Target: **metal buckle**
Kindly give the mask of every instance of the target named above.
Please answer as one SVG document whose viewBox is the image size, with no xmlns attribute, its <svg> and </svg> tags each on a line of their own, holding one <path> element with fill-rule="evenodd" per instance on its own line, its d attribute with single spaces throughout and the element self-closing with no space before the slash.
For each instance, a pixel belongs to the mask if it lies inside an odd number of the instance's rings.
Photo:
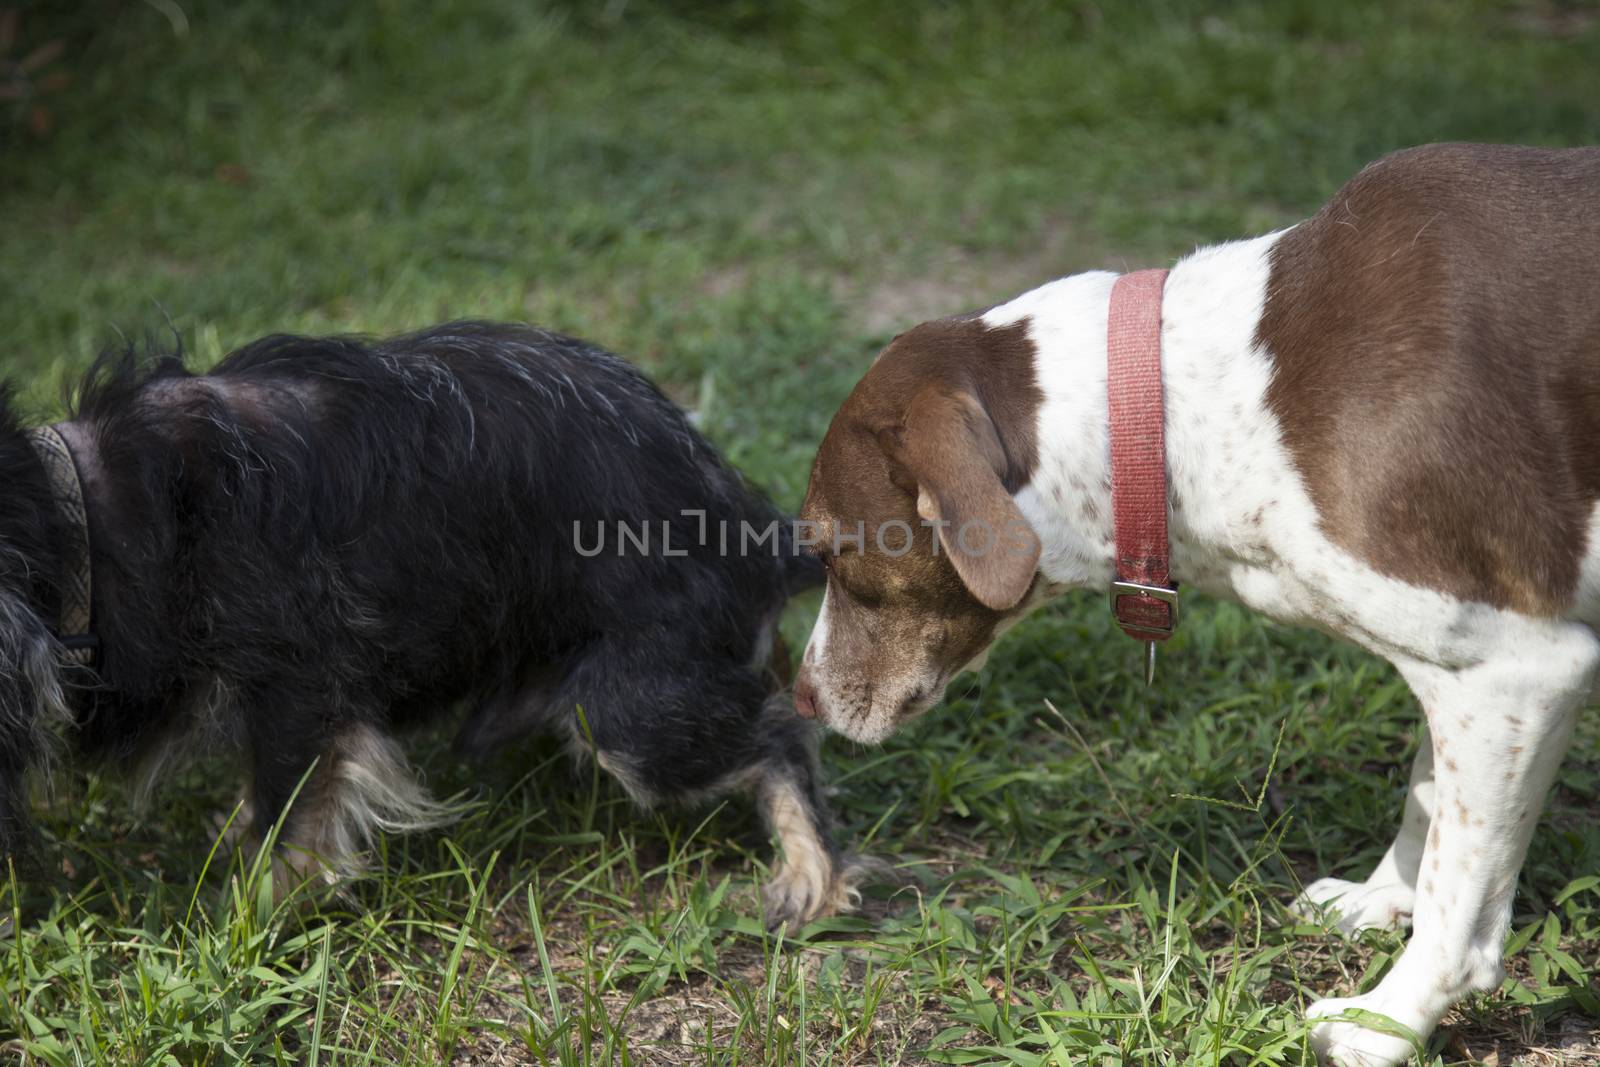
<svg viewBox="0 0 1600 1067">
<path fill-rule="evenodd" d="M 1118 614 L 1118 601 L 1125 596 L 1145 597 L 1163 602 L 1169 606 L 1168 621 L 1165 626 L 1149 626 L 1142 624 L 1132 624 L 1138 629 L 1153 633 L 1170 634 L 1174 632 L 1179 620 L 1179 594 L 1177 589 L 1163 586 L 1147 585 L 1130 581 L 1116 580 L 1111 584 L 1109 599 L 1110 609 L 1121 625 L 1121 620 Z"/>
</svg>

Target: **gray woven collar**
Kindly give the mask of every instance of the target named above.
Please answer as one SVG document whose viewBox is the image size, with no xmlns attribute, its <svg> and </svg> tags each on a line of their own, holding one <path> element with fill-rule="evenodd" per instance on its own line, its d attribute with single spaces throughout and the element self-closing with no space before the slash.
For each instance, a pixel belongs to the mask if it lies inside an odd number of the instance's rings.
<svg viewBox="0 0 1600 1067">
<path fill-rule="evenodd" d="M 63 521 L 62 578 L 60 585 L 60 612 L 56 632 L 67 662 L 85 667 L 94 665 L 99 641 L 92 631 L 92 570 L 87 509 L 81 478 L 70 449 L 59 431 L 52 426 L 28 430 L 28 437 L 47 474 L 56 507 Z"/>
</svg>

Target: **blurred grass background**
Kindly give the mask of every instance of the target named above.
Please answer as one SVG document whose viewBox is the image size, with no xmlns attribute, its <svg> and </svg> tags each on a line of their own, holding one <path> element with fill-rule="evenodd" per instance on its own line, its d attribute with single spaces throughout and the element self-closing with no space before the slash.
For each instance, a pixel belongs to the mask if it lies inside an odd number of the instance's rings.
<svg viewBox="0 0 1600 1067">
<path fill-rule="evenodd" d="M 4 204 L 0 312 L 8 366 L 42 376 L 79 364 L 110 337 L 176 328 L 202 362 L 254 335 L 277 330 L 394 331 L 462 315 L 531 319 L 606 341 L 685 390 L 725 383 L 725 399 L 762 416 L 729 436 L 767 426 L 747 460 L 792 497 L 821 423 L 876 343 L 918 318 L 992 300 L 1086 265 L 1159 262 L 1200 242 L 1259 232 L 1304 215 L 1365 162 L 1397 146 L 1447 138 L 1563 144 L 1600 140 L 1600 65 L 1591 8 L 1468 2 L 1077 3 L 653 2 L 567 3 L 195 3 L 89 0 L 69 16 L 23 5 L 15 50 L 61 38 L 67 49 L 54 65 L 72 83 L 39 101 L 52 113 L 48 137 L 8 129 L 0 175 Z"/>
<path fill-rule="evenodd" d="M 608 0 L 604 3 L 89 0 L 72 5 L 0 1 L 0 363 L 41 418 L 55 414 L 75 370 L 117 337 L 178 337 L 199 366 L 267 331 L 394 332 L 463 315 L 529 320 L 606 343 L 657 375 L 737 462 L 793 507 L 826 421 L 880 344 L 918 319 L 982 306 L 1078 268 L 1162 265 L 1199 243 L 1262 232 L 1305 216 L 1366 161 L 1402 145 L 1454 138 L 1558 145 L 1600 142 L 1600 8 L 1587 0 L 939 2 Z M 488 807 L 450 835 L 396 843 L 348 911 L 258 908 L 241 869 L 208 871 L 209 811 L 231 802 L 229 776 L 202 770 L 140 820 L 98 776 L 64 774 L 46 826 L 61 877 L 9 890 L 0 1039 L 44 1062 L 673 1062 L 1233 1063 L 1305 1061 L 1300 999 L 1374 982 L 1401 941 L 1382 934 L 1350 947 L 1282 914 L 1298 877 L 1370 867 L 1397 819 L 1416 710 L 1387 668 L 1349 650 L 1215 604 L 1193 611 L 1151 694 L 1134 684 L 1135 655 L 1089 596 L 1048 612 L 1011 636 L 972 689 L 881 753 L 827 746 L 848 833 L 903 865 L 918 891 L 874 902 L 871 923 L 836 922 L 781 945 L 756 930 L 748 885 L 765 853 L 739 804 L 710 818 L 636 815 L 606 783 L 571 784 L 558 754 L 537 748 L 494 779 Z M 1505 991 L 1467 1005 L 1428 1049 L 1430 1059 L 1581 1063 L 1598 1015 L 1600 739 L 1590 716 L 1536 844 L 1517 911 L 1522 952 Z M 426 742 L 417 753 L 444 791 L 476 782 Z M 1176 794 L 1253 799 L 1238 809 Z"/>
</svg>

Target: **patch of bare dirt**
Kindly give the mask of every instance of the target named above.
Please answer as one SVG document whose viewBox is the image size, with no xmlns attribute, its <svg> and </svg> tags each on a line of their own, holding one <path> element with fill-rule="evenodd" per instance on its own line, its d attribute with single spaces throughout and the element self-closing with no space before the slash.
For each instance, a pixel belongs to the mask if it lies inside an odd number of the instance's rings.
<svg viewBox="0 0 1600 1067">
<path fill-rule="evenodd" d="M 1506 16 L 1513 27 L 1530 34 L 1568 40 L 1584 36 L 1600 21 L 1600 13 L 1591 6 L 1562 3 L 1533 3 Z"/>
<path fill-rule="evenodd" d="M 976 253 L 951 246 L 929 259 L 863 263 L 846 274 L 817 273 L 809 279 L 831 291 L 849 310 L 856 326 L 869 335 L 893 334 L 930 319 L 968 312 L 1004 301 L 1055 278 L 1097 267 L 1125 272 L 1139 265 L 1084 239 L 1066 223 L 1058 220 L 1042 223 L 1025 250 L 1009 253 L 988 252 Z M 698 280 L 698 294 L 715 301 L 735 297 L 759 281 L 759 273 L 746 264 L 730 263 L 710 269 Z"/>
<path fill-rule="evenodd" d="M 1508 1016 L 1505 1021 L 1518 1029 L 1494 1028 L 1448 1017 L 1443 1027 L 1448 1036 L 1446 1047 L 1447 1055 L 1487 1067 L 1597 1067 L 1600 1063 L 1600 1022 L 1575 1016 L 1567 1016 L 1546 1029 L 1539 1027 L 1530 1014 Z"/>
<path fill-rule="evenodd" d="M 874 283 L 862 287 L 857 280 L 835 283 L 847 304 L 854 308 L 858 322 L 871 334 L 897 333 L 926 320 L 972 311 L 999 303 L 1055 278 L 1097 267 L 1119 270 L 1131 268 L 1125 259 L 1084 241 L 1065 222 L 1053 221 L 1039 226 L 1037 237 L 1025 251 L 1009 254 L 974 254 L 951 248 L 913 273 L 886 268 Z"/>
</svg>

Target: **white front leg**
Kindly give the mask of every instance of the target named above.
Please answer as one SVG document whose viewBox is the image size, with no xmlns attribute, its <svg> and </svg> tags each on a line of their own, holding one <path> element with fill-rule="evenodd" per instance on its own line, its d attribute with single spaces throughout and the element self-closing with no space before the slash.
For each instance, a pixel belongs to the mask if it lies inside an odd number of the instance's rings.
<svg viewBox="0 0 1600 1067">
<path fill-rule="evenodd" d="M 1433 812 L 1434 781 L 1432 737 L 1425 727 L 1413 765 L 1401 825 L 1396 838 L 1380 862 L 1364 882 L 1354 882 L 1325 876 L 1307 887 L 1292 906 L 1297 913 L 1310 918 L 1327 917 L 1347 936 L 1367 928 L 1397 928 L 1411 925 L 1417 883 Z"/>
<path fill-rule="evenodd" d="M 1398 665 L 1428 713 L 1434 764 L 1433 817 L 1421 856 L 1413 911 L 1414 933 L 1402 956 L 1375 989 L 1361 996 L 1317 1001 L 1307 1015 L 1318 1020 L 1356 1009 L 1388 1017 L 1426 1040 L 1448 1009 L 1468 992 L 1495 990 L 1503 979 L 1502 948 L 1509 926 L 1516 882 L 1538 815 L 1569 743 L 1578 712 L 1592 684 L 1600 648 L 1593 632 L 1578 624 L 1551 624 L 1540 647 L 1511 648 L 1498 657 L 1459 671 L 1414 663 Z M 1324 1060 L 1347 1067 L 1393 1067 L 1411 1056 L 1410 1041 L 1367 1028 L 1354 1019 L 1322 1022 L 1313 1032 L 1313 1043 Z"/>
</svg>

